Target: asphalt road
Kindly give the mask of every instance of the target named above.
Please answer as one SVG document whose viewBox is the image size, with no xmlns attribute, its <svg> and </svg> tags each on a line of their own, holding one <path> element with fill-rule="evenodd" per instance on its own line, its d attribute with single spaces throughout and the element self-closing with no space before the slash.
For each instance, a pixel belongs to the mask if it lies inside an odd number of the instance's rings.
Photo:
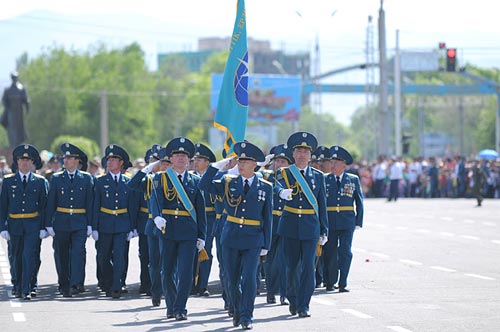
<svg viewBox="0 0 500 332">
<path fill-rule="evenodd" d="M 254 315 L 254 331 L 368 331 L 372 332 L 463 331 L 500 331 L 500 200 L 486 200 L 481 208 L 476 208 L 474 200 L 458 199 L 401 199 L 395 203 L 377 199 L 366 200 L 364 228 L 354 234 L 353 262 L 349 279 L 350 293 L 326 293 L 324 289 L 317 289 L 311 303 L 311 317 L 304 319 L 290 316 L 287 306 L 265 304 L 265 293 L 257 297 Z M 127 282 L 130 291 L 117 301 L 104 297 L 96 290 L 94 241 L 87 240 L 87 292 L 71 299 L 56 295 L 56 276 L 52 253 L 52 242 L 50 238 L 43 241 L 42 264 L 39 277 L 40 291 L 38 297 L 28 302 L 10 297 L 10 278 L 8 266 L 6 241 L 0 240 L 0 327 L 1 331 L 64 331 L 79 332 L 120 330 L 125 331 L 160 331 L 174 329 L 178 331 L 235 331 L 230 318 L 222 309 L 223 303 L 217 281 L 217 261 L 214 262 L 209 289 L 213 294 L 208 298 L 190 297 L 188 303 L 188 321 L 166 320 L 164 302 L 160 308 L 152 308 L 150 298 L 138 295 L 138 273 L 137 238 L 131 241 L 130 264 Z"/>
</svg>

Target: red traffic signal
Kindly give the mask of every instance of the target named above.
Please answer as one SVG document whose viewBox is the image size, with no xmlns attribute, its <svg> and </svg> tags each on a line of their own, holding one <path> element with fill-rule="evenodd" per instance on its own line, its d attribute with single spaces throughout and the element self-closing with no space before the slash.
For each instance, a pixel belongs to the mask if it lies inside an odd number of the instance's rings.
<svg viewBox="0 0 500 332">
<path fill-rule="evenodd" d="M 448 48 L 446 54 L 446 70 L 449 72 L 455 72 L 456 70 L 456 61 L 457 49 L 455 48 Z"/>
</svg>

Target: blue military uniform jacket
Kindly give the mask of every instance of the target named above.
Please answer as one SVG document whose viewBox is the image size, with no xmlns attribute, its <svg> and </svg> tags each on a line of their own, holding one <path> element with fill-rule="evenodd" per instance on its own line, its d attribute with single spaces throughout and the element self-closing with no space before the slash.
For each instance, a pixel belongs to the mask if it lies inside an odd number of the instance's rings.
<svg viewBox="0 0 500 332">
<path fill-rule="evenodd" d="M 329 228 L 331 232 L 335 230 L 354 230 L 355 226 L 363 226 L 363 198 L 359 178 L 355 175 L 343 172 L 340 188 L 337 187 L 335 175 L 331 174 L 332 173 L 326 175 L 327 207 L 328 212 Z"/>
<path fill-rule="evenodd" d="M 157 216 L 161 216 L 167 220 L 166 229 L 163 235 L 166 239 L 179 241 L 188 240 L 195 240 L 198 238 L 205 240 L 207 228 L 205 209 L 205 202 L 202 192 L 198 189 L 199 177 L 186 171 L 183 178 L 182 183 L 184 190 L 189 198 L 196 212 L 197 220 L 195 221 L 187 211 L 177 194 L 165 171 L 155 174 L 153 181 L 153 186 L 157 189 L 152 191 L 150 202 L 150 207 L 153 219 Z"/>
<path fill-rule="evenodd" d="M 16 173 L 8 175 L 4 177 L 0 196 L 0 231 L 8 230 L 10 234 L 20 235 L 31 232 L 38 232 L 44 227 L 45 211 L 47 202 L 48 188 L 48 182 L 43 176 L 30 172 L 25 189 L 19 172 Z"/>
<path fill-rule="evenodd" d="M 285 204 L 285 200 L 280 198 L 279 194 L 273 193 L 273 217 L 272 234 L 273 238 L 278 236 L 278 230 L 279 220 L 283 212 L 283 208 Z M 263 178 L 271 183 L 275 183 L 276 173 L 273 171 L 267 170 L 262 172 Z"/>
<path fill-rule="evenodd" d="M 51 178 L 47 204 L 45 226 L 53 227 L 55 231 L 72 231 L 85 229 L 92 224 L 92 214 L 94 190 L 94 185 L 93 178 L 89 173 L 76 170 L 74 178 L 72 182 L 67 171 L 61 171 L 54 174 Z"/>
<path fill-rule="evenodd" d="M 260 248 L 269 249 L 270 247 L 272 232 L 272 184 L 261 178 L 256 175 L 252 182 L 249 191 L 245 194 L 243 190 L 243 181 L 241 176 L 237 176 L 226 174 L 222 176 L 219 180 L 213 180 L 218 169 L 210 166 L 200 182 L 200 188 L 223 197 L 224 203 L 224 208 L 227 213 L 227 219 L 223 226 L 221 237 L 221 243 L 226 246 L 237 249 L 243 249 Z M 257 221 L 260 225 L 255 225 Z"/>
<path fill-rule="evenodd" d="M 109 172 L 97 177 L 94 186 L 94 197 L 93 218 L 92 229 L 105 233 L 124 233 L 129 232 L 134 229 L 139 207 L 138 199 L 139 195 L 134 194 L 127 186 L 130 177 L 121 174 L 119 183 L 115 185 L 112 176 Z"/>
<path fill-rule="evenodd" d="M 317 199 L 318 209 L 318 215 L 315 214 L 312 206 L 302 191 L 298 189 L 298 184 L 288 167 L 277 170 L 274 193 L 278 196 L 281 189 L 294 188 L 292 195 L 292 200 L 285 202 L 282 215 L 278 227 L 278 235 L 301 240 L 319 239 L 320 234 L 324 234 L 328 235 L 328 217 L 326 207 L 326 195 L 324 174 L 320 171 L 308 166 L 305 174 L 305 178 L 312 192 Z"/>
<path fill-rule="evenodd" d="M 153 228 L 154 226 L 150 218 L 149 204 L 151 192 L 153 190 L 152 186 L 152 182 L 153 174 L 145 174 L 144 172 L 138 171 L 131 179 L 127 184 L 130 189 L 140 194 L 137 195 L 141 195 L 140 203 L 139 212 L 136 224 L 136 227 L 139 234 L 152 234 Z"/>
<path fill-rule="evenodd" d="M 201 192 L 203 193 L 205 204 L 205 209 L 207 224 L 207 234 L 213 235 L 214 231 L 214 228 L 216 220 L 216 216 L 215 205 L 218 199 L 217 195 L 206 191 Z M 197 173 L 193 173 L 196 175 L 201 178 L 201 175 Z"/>
</svg>

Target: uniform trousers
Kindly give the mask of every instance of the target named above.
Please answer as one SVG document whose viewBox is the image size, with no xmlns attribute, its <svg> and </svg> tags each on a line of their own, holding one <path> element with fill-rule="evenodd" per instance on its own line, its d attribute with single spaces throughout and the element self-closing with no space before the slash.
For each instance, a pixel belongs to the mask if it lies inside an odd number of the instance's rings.
<svg viewBox="0 0 500 332">
<path fill-rule="evenodd" d="M 39 231 L 27 232 L 22 235 L 11 234 L 12 257 L 13 265 L 15 269 L 16 282 L 15 286 L 18 292 L 21 292 L 22 295 L 30 294 L 33 287 L 33 276 L 38 267 L 36 255 L 39 254 L 39 245 L 40 241 L 39 236 Z"/>
<path fill-rule="evenodd" d="M 125 251 L 127 244 L 127 233 L 104 233 L 100 232 L 99 235 L 98 247 L 101 270 L 103 287 L 105 291 L 117 291 L 121 290 L 122 284 L 122 279 L 124 275 L 125 263 Z"/>
<path fill-rule="evenodd" d="M 161 274 L 160 275 L 161 268 L 160 253 L 160 249 L 159 245 L 160 241 L 158 234 L 158 230 L 154 228 L 148 235 L 148 242 L 147 240 L 149 261 L 148 267 L 151 287 L 151 293 L 152 297 L 156 299 L 160 298 L 165 291 L 162 287 Z"/>
<path fill-rule="evenodd" d="M 325 261 L 324 261 L 327 266 L 328 275 L 326 277 L 326 285 L 331 287 L 338 282 L 340 287 L 347 287 L 347 279 L 349 272 L 352 259 L 352 253 L 351 249 L 354 230 L 352 229 L 347 229 L 345 230 L 337 230 L 329 232 L 328 242 L 323 247 L 323 253 Z M 339 271 L 340 273 L 340 280 L 339 277 Z"/>
<path fill-rule="evenodd" d="M 82 270 L 85 270 L 85 262 L 82 261 L 82 257 L 85 252 L 86 230 L 82 229 L 83 230 L 69 231 L 57 231 L 54 240 L 57 251 L 54 253 L 58 256 L 57 260 L 59 264 L 58 274 L 59 286 L 62 291 L 68 291 L 71 286 L 77 287 L 81 280 Z"/>
</svg>

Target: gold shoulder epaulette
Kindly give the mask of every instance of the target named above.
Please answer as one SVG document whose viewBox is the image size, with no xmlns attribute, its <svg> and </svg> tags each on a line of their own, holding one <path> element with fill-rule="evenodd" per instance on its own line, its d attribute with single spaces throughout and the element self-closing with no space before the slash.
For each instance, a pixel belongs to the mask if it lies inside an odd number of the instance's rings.
<svg viewBox="0 0 500 332">
<path fill-rule="evenodd" d="M 14 176 L 16 174 L 14 173 L 10 173 L 6 175 L 4 175 L 4 178 L 9 178 Z"/>
<path fill-rule="evenodd" d="M 272 186 L 273 184 L 269 181 L 263 178 L 258 178 L 258 180 L 264 183 L 268 184 Z"/>
<path fill-rule="evenodd" d="M 107 173 L 103 173 L 98 175 L 97 174 L 96 178 L 100 178 L 107 175 L 105 174 Z"/>
<path fill-rule="evenodd" d="M 59 175 L 65 172 L 63 171 L 65 170 L 63 170 L 53 173 L 53 175 Z"/>
<path fill-rule="evenodd" d="M 88 172 L 79 170 L 80 173 L 88 175 L 92 175 Z"/>
<path fill-rule="evenodd" d="M 311 168 L 315 170 L 324 175 L 325 173 L 319 169 L 316 168 L 311 166 Z"/>
<path fill-rule="evenodd" d="M 40 175 L 42 174 L 33 173 L 34 175 L 35 176 L 39 178 L 47 179 L 44 177 L 46 176 Z"/>
</svg>

